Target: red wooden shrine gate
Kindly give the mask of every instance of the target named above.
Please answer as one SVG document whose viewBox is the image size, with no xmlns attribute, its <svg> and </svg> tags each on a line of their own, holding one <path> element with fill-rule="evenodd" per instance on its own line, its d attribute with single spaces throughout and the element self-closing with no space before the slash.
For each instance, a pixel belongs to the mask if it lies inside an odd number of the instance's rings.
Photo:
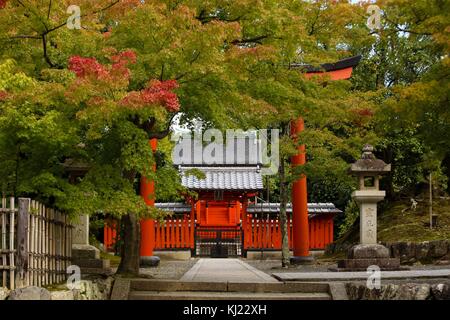
<svg viewBox="0 0 450 320">
<path fill-rule="evenodd" d="M 157 203 L 156 206 L 165 209 L 176 212 L 176 217 L 166 219 L 161 223 L 156 222 L 154 226 L 154 236 L 155 250 L 190 250 L 195 255 L 211 255 L 211 251 L 204 248 L 213 245 L 221 232 L 221 241 L 227 248 L 227 256 L 245 256 L 247 251 L 260 251 L 281 250 L 281 229 L 279 219 L 273 215 L 267 215 L 267 211 L 276 212 L 278 204 L 263 204 L 249 205 L 245 223 L 242 219 L 243 207 L 239 202 L 229 207 L 221 207 L 216 203 L 217 208 L 209 202 L 206 208 L 206 201 L 198 201 L 193 207 L 182 203 L 173 204 L 169 203 L 165 204 Z M 333 216 L 340 211 L 331 204 L 309 204 L 309 242 L 311 250 L 324 249 L 326 245 L 333 242 Z M 112 250 L 118 234 L 116 223 L 109 223 L 104 229 L 104 245 L 108 250 Z M 211 222 L 205 226 L 206 218 L 206 211 L 214 213 L 208 219 L 216 215 L 220 216 L 219 224 Z M 292 219 L 289 217 L 288 237 L 291 250 L 293 245 Z M 224 210 L 233 213 L 226 218 L 233 224 L 224 225 L 225 214 L 219 215 Z M 202 240 L 205 245 L 202 247 Z"/>
</svg>

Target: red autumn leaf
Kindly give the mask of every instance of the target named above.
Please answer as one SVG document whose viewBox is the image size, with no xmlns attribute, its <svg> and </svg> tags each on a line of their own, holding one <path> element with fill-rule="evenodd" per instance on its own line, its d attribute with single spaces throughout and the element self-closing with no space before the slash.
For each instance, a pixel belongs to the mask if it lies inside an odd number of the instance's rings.
<svg viewBox="0 0 450 320">
<path fill-rule="evenodd" d="M 0 90 L 0 101 L 2 101 L 6 100 L 7 96 L 8 98 L 8 93 L 5 91 Z"/>
<path fill-rule="evenodd" d="M 175 112 L 179 110 L 180 106 L 178 98 L 176 94 L 172 90 L 178 87 L 178 83 L 174 80 L 160 81 L 156 80 L 152 80 L 147 88 L 141 91 L 135 91 L 130 93 L 122 100 L 121 104 L 126 107 L 137 109 L 152 105 L 159 104 L 163 106 L 170 112 Z"/>
</svg>

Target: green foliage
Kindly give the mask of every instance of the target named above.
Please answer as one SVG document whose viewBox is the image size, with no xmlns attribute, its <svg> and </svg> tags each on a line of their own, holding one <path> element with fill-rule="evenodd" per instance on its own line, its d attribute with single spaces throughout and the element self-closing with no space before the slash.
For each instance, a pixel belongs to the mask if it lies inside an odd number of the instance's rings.
<svg viewBox="0 0 450 320">
<path fill-rule="evenodd" d="M 29 77 L 24 73 L 17 70 L 16 63 L 12 59 L 8 59 L 0 63 L 0 91 L 19 91 L 31 87 L 35 83 L 33 79 Z"/>
<path fill-rule="evenodd" d="M 353 227 L 355 222 L 359 217 L 359 208 L 357 204 L 354 200 L 350 200 L 345 208 L 345 214 L 344 219 L 340 225 L 339 226 L 339 231 L 338 236 L 339 238 L 346 234 Z"/>
</svg>

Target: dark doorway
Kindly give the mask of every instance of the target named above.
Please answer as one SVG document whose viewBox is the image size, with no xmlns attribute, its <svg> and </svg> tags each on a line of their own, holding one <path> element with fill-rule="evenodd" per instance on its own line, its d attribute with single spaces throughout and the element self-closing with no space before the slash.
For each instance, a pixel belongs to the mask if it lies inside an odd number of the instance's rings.
<svg viewBox="0 0 450 320">
<path fill-rule="evenodd" d="M 242 230 L 234 228 L 198 228 L 195 233 L 195 256 L 206 256 L 214 258 L 222 258 L 242 256 Z"/>
</svg>

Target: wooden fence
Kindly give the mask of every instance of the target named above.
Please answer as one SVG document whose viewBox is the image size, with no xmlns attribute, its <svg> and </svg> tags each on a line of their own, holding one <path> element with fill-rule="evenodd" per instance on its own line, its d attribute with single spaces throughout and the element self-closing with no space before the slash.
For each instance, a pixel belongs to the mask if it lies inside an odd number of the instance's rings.
<svg viewBox="0 0 450 320">
<path fill-rule="evenodd" d="M 244 231 L 244 249 L 257 250 L 281 250 L 281 232 L 280 221 L 277 219 L 270 219 L 250 218 Z M 324 249 L 326 245 L 333 242 L 333 216 L 322 215 L 324 216 L 317 216 L 309 219 L 309 245 L 310 249 Z M 293 239 L 292 228 L 292 219 L 289 219 L 288 228 L 288 233 L 289 247 L 292 248 Z"/>
<path fill-rule="evenodd" d="M 243 246 L 244 250 L 281 250 L 281 229 L 279 219 L 267 218 L 254 218 L 249 214 L 247 222 L 242 226 L 243 236 Z M 155 250 L 176 249 L 193 249 L 195 246 L 194 230 L 195 232 L 195 221 L 190 220 L 186 214 L 183 218 L 176 219 L 176 218 L 167 219 L 161 223 L 155 223 Z M 309 218 L 309 245 L 310 249 L 323 249 L 329 244 L 333 242 L 333 215 L 321 214 Z M 112 250 L 116 240 L 117 226 L 112 222 L 108 222 L 104 229 L 104 244 L 107 249 Z M 293 239 L 292 226 L 292 219 L 289 219 L 288 228 L 288 233 L 289 247 L 292 248 Z"/>
<path fill-rule="evenodd" d="M 30 285 L 41 286 L 63 282 L 67 276 L 67 268 L 71 264 L 72 228 L 67 215 L 54 209 L 48 208 L 36 201 L 25 198 L 18 198 L 18 208 L 14 198 L 7 199 L 2 197 L 0 212 L 0 228 L 1 232 L 0 251 L 0 285 L 12 289 Z"/>
<path fill-rule="evenodd" d="M 194 235 L 195 223 L 185 216 L 184 218 L 180 219 L 167 219 L 161 223 L 155 223 L 155 249 L 168 249 L 185 248 L 194 249 Z"/>
</svg>

